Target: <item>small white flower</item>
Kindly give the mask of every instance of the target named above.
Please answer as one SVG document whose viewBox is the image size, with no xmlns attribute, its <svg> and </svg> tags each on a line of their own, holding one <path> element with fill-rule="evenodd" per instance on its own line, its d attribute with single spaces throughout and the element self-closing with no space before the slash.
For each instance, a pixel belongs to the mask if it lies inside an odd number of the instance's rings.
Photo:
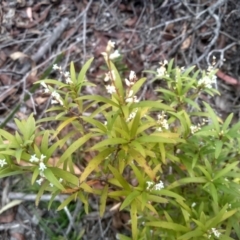
<svg viewBox="0 0 240 240">
<path fill-rule="evenodd" d="M 129 87 L 133 84 L 127 79 L 125 79 L 125 82 L 128 87 Z"/>
<path fill-rule="evenodd" d="M 70 77 L 67 77 L 65 81 L 66 81 L 67 84 L 72 84 L 73 83 Z"/>
<path fill-rule="evenodd" d="M 51 102 L 52 105 L 60 103 L 56 100 L 52 99 Z"/>
<path fill-rule="evenodd" d="M 46 157 L 46 156 L 42 154 L 41 153 L 40 159 L 41 163 Z"/>
<path fill-rule="evenodd" d="M 29 161 L 32 162 L 39 162 L 39 160 L 36 156 L 36 154 L 32 155 L 31 156 L 31 157 Z"/>
<path fill-rule="evenodd" d="M 115 46 L 115 42 L 114 42 L 110 40 L 109 40 L 106 48 L 106 52 L 108 53 L 112 52 L 111 51 Z"/>
<path fill-rule="evenodd" d="M 61 68 L 56 64 L 53 65 L 53 70 L 57 70 Z"/>
<path fill-rule="evenodd" d="M 0 167 L 4 167 L 2 166 L 7 165 L 7 163 L 5 159 L 0 159 Z"/>
<path fill-rule="evenodd" d="M 133 93 L 133 90 L 130 90 L 128 94 L 128 97 L 132 97 Z"/>
<path fill-rule="evenodd" d="M 152 186 L 154 183 L 150 181 L 148 181 L 146 182 L 148 186 L 147 185 L 147 190 L 149 190 Z"/>
<path fill-rule="evenodd" d="M 50 187 L 51 187 L 55 186 L 51 183 L 49 183 Z"/>
<path fill-rule="evenodd" d="M 166 116 L 163 110 L 162 113 L 157 115 L 158 119 L 157 124 L 159 125 L 157 129 L 157 131 L 158 131 L 162 132 L 164 128 L 165 129 L 167 130 L 169 129 L 169 125 L 166 119 L 165 118 Z"/>
<path fill-rule="evenodd" d="M 163 77 L 165 75 L 166 71 L 165 67 L 163 66 L 161 66 L 161 67 L 157 69 L 157 76 L 159 77 Z"/>
<path fill-rule="evenodd" d="M 216 228 L 215 228 L 213 228 L 211 229 L 213 234 L 214 234 L 218 239 L 221 234 Z"/>
<path fill-rule="evenodd" d="M 111 94 L 116 93 L 116 91 L 115 86 L 111 85 L 108 85 L 106 86 L 107 92 Z"/>
<path fill-rule="evenodd" d="M 45 178 L 44 172 L 42 171 L 40 171 L 39 174 L 42 178 Z"/>
<path fill-rule="evenodd" d="M 40 162 L 39 165 L 39 170 L 41 171 L 45 171 L 43 170 L 47 169 L 46 165 L 42 162 Z"/>
<path fill-rule="evenodd" d="M 64 77 L 67 78 L 70 76 L 70 72 L 69 71 L 65 71 L 67 72 L 64 72 Z"/>
<path fill-rule="evenodd" d="M 194 201 L 191 206 L 193 209 L 196 205 L 196 203 Z"/>
<path fill-rule="evenodd" d="M 110 54 L 109 58 L 111 59 L 115 59 L 119 57 L 120 55 L 119 51 L 117 50 L 114 51 L 114 52 Z"/>
<path fill-rule="evenodd" d="M 44 179 L 42 178 L 39 179 L 35 181 L 40 185 L 41 185 Z"/>
<path fill-rule="evenodd" d="M 136 78 L 136 73 L 135 72 L 131 70 L 129 75 L 129 79 L 131 82 L 135 80 Z"/>
<path fill-rule="evenodd" d="M 51 95 L 53 95 L 51 96 L 57 99 L 61 98 L 60 97 L 60 94 L 55 91 L 53 91 Z"/>
<path fill-rule="evenodd" d="M 164 183 L 161 181 L 155 185 L 154 188 L 156 190 L 160 190 L 164 188 Z"/>
<path fill-rule="evenodd" d="M 59 180 L 60 184 L 63 180 L 61 177 Z"/>
<path fill-rule="evenodd" d="M 200 130 L 202 128 L 199 126 L 191 125 L 190 128 L 192 134 L 193 134 Z"/>
</svg>

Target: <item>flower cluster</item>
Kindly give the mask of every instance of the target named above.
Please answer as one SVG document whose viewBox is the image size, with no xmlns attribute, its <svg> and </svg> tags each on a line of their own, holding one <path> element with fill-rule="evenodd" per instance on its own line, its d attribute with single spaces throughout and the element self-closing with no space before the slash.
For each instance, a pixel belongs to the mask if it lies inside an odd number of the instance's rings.
<svg viewBox="0 0 240 240">
<path fill-rule="evenodd" d="M 190 128 L 192 134 L 193 134 L 200 130 L 202 126 L 206 124 L 207 120 L 206 122 L 206 118 L 205 120 L 204 118 L 202 123 L 198 123 L 197 125 L 191 125 Z"/>
<path fill-rule="evenodd" d="M 137 108 L 132 111 L 127 119 L 127 123 L 128 122 L 135 118 L 136 114 L 138 110 L 138 108 Z"/>
<path fill-rule="evenodd" d="M 163 110 L 162 113 L 157 116 L 158 117 L 158 121 L 157 122 L 158 126 L 157 131 L 158 131 L 162 132 L 164 128 L 165 129 L 167 129 L 165 130 L 169 129 L 169 125 L 166 119 L 165 118 L 166 116 Z"/>
<path fill-rule="evenodd" d="M 211 236 L 213 233 L 215 237 L 219 238 L 221 234 L 216 228 L 212 228 L 211 230 L 211 234 L 209 234 L 208 238 L 211 238 Z"/>
<path fill-rule="evenodd" d="M 216 83 L 216 77 L 215 75 L 213 76 L 205 76 L 198 81 L 198 86 L 204 87 L 207 88 L 212 88 L 212 84 Z"/>
<path fill-rule="evenodd" d="M 160 66 L 161 65 L 157 70 L 157 77 L 161 78 L 161 77 L 165 76 L 166 72 L 166 67 L 165 67 L 168 63 L 168 61 L 166 60 L 162 61 L 164 62 L 160 62 Z"/>
<path fill-rule="evenodd" d="M 133 95 L 133 90 L 131 88 L 135 83 L 137 80 L 136 73 L 134 71 L 130 71 L 129 78 L 125 78 L 125 83 L 128 88 L 127 93 L 127 97 L 125 101 L 129 103 L 138 102 L 139 102 L 139 99 L 138 101 L 137 96 Z"/>
<path fill-rule="evenodd" d="M 63 106 L 63 101 L 61 99 L 60 94 L 55 91 L 55 89 L 52 93 L 51 90 L 47 84 L 46 86 L 46 83 L 42 81 L 41 84 L 44 88 L 44 93 L 50 93 L 51 91 L 51 95 L 54 99 L 51 100 L 51 104 L 59 104 Z"/>
<path fill-rule="evenodd" d="M 3 166 L 8 164 L 7 163 L 5 159 L 0 159 L 0 167 L 5 167 Z"/>
<path fill-rule="evenodd" d="M 72 84 L 73 83 L 70 77 L 70 73 L 68 71 L 64 72 L 61 67 L 62 66 L 58 66 L 57 64 L 54 64 L 53 67 L 54 70 L 58 70 L 59 72 L 64 78 L 67 84 Z"/>
<path fill-rule="evenodd" d="M 148 186 L 147 185 L 147 190 L 151 190 L 149 191 L 154 190 L 160 190 L 164 188 L 164 184 L 160 179 L 159 183 L 155 184 L 154 182 L 148 181 L 146 182 Z"/>
</svg>

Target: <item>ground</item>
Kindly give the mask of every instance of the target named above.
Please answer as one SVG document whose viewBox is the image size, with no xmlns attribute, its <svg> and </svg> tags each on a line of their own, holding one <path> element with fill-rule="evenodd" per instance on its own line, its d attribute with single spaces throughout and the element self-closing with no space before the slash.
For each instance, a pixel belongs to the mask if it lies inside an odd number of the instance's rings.
<svg viewBox="0 0 240 240">
<path fill-rule="evenodd" d="M 216 86 L 222 95 L 214 98 L 203 96 L 214 108 L 223 119 L 231 112 L 235 113 L 234 122 L 239 121 L 239 96 L 240 84 L 238 79 L 240 74 L 239 64 L 240 60 L 239 49 L 240 2 L 235 0 L 139 0 L 132 1 L 80 0 L 9 0 L 0 2 L 0 119 L 1 127 L 13 132 L 17 130 L 12 117 L 25 118 L 33 112 L 38 120 L 43 117 L 49 104 L 48 98 L 42 94 L 42 90 L 33 84 L 38 80 L 48 78 L 58 78 L 56 72 L 51 69 L 52 64 L 57 63 L 67 70 L 72 60 L 78 72 L 86 60 L 94 55 L 95 59 L 88 74 L 88 79 L 97 85 L 94 92 L 89 88 L 85 89 L 86 94 L 102 94 L 104 87 L 103 81 L 105 70 L 101 67 L 104 62 L 101 53 L 105 50 L 108 40 L 116 41 L 116 47 L 123 57 L 122 72 L 127 75 L 131 69 L 136 72 L 139 77 L 143 74 L 142 70 L 156 70 L 162 60 L 175 59 L 175 64 L 186 68 L 195 64 L 197 69 L 207 69 L 216 56 L 217 80 Z M 129 218 L 127 213 L 112 213 L 108 210 L 101 220 L 98 215 L 97 199 L 91 198 L 91 213 L 85 216 L 81 202 L 71 205 L 62 212 L 48 211 L 46 202 L 50 198 L 46 194 L 39 206 L 35 207 L 34 203 L 36 190 L 30 186 L 27 175 L 25 179 L 14 177 L 5 178 L 0 180 L 1 198 L 0 206 L 5 207 L 9 202 L 14 204 L 0 215 L 0 239 L 55 239 L 81 239 L 71 233 L 80 234 L 84 231 L 82 239 L 115 239 L 117 231 L 128 235 L 129 229 L 127 222 Z M 148 99 L 154 99 L 153 84 L 147 83 L 142 92 L 141 98 Z M 109 209 L 114 205 L 109 201 Z"/>
</svg>

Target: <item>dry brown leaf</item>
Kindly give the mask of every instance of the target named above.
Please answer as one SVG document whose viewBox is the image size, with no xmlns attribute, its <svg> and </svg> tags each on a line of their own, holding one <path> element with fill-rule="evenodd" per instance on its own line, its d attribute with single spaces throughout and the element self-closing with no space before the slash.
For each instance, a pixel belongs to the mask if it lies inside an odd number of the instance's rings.
<svg viewBox="0 0 240 240">
<path fill-rule="evenodd" d="M 23 53 L 19 51 L 18 51 L 16 52 L 15 52 L 11 54 L 10 53 L 10 57 L 14 60 L 17 60 L 22 58 L 26 58 L 30 60 L 31 62 L 31 66 L 32 70 L 30 75 L 32 76 L 36 76 L 37 72 L 37 71 L 38 70 L 34 69 L 36 65 L 36 64 L 32 59 L 31 57 L 26 54 Z"/>
</svg>

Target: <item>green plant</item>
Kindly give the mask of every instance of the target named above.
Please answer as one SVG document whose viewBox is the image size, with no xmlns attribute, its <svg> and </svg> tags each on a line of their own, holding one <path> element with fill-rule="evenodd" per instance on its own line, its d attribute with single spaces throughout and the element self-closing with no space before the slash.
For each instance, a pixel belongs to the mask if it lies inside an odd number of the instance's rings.
<svg viewBox="0 0 240 240">
<path fill-rule="evenodd" d="M 162 63 L 157 72 L 152 72 L 156 77 L 152 80 L 160 79 L 165 82 L 166 87 L 159 87 L 159 101 L 142 101 L 137 98 L 137 93 L 145 83 L 145 78 L 137 79 L 135 73 L 131 71 L 128 79 L 122 81 L 115 66 L 109 58 L 114 45 L 110 40 L 103 56 L 109 69 L 105 79 L 108 96 L 90 95 L 81 95 L 85 86 L 95 86 L 86 79 L 86 73 L 93 59 L 88 60 L 77 76 L 72 62 L 70 66 L 70 73 L 63 72 L 59 66 L 53 66 L 63 75 L 64 81 L 49 79 L 40 81 L 46 93 L 52 95 L 52 106 L 47 112 L 57 113 L 36 122 L 32 115 L 25 121 L 14 120 L 19 130 L 13 135 L 4 130 L 0 130 L 0 177 L 32 172 L 32 184 L 37 182 L 40 186 L 36 202 L 37 205 L 41 196 L 46 191 L 52 193 L 51 205 L 55 196 L 61 193 L 68 193 L 69 197 L 58 207 L 59 211 L 74 200 L 79 199 L 84 203 L 86 212 L 88 212 L 88 196 L 94 194 L 100 197 L 100 217 L 104 214 L 107 200 L 111 199 L 121 203 L 120 210 L 128 210 L 131 218 L 132 239 L 176 239 L 180 240 L 195 239 L 231 239 L 235 236 L 240 237 L 238 220 L 240 216 L 239 205 L 239 171 L 238 167 L 240 135 L 240 123 L 231 126 L 232 114 L 223 122 L 216 114 L 208 103 L 203 103 L 203 111 L 195 100 L 203 93 L 212 95 L 219 93 L 210 85 L 216 81 L 214 69 L 210 69 L 206 72 L 194 71 L 194 67 L 185 70 L 174 66 L 174 61 Z M 74 173 L 73 156 L 79 149 L 84 153 L 91 153 L 91 157 L 80 177 Z M 47 122 L 59 122 L 55 130 L 41 130 L 40 125 Z M 60 151 L 61 155 L 56 165 L 52 166 L 49 162 L 49 158 Z M 104 182 L 101 188 L 94 188 L 96 182 Z M 60 133 L 68 126 L 69 130 L 65 136 Z M 119 239 L 131 239 L 120 234 Z M 36 140 L 39 135 L 42 139 L 40 143 Z M 29 165 L 21 166 L 21 160 Z M 90 109 L 90 115 L 84 115 Z"/>
</svg>

